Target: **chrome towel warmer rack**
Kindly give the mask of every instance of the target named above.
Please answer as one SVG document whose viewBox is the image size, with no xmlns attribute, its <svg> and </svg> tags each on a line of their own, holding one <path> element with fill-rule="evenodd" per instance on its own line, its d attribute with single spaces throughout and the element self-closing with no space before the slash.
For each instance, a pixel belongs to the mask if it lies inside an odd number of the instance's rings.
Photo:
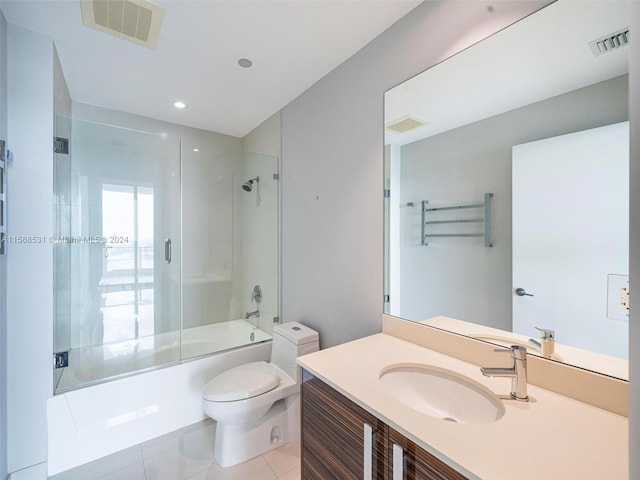
<svg viewBox="0 0 640 480">
<path fill-rule="evenodd" d="M 422 201 L 421 232 L 422 245 L 428 245 L 427 239 L 435 237 L 483 237 L 485 247 L 492 247 L 490 232 L 490 203 L 493 193 L 485 193 L 483 202 L 481 203 L 435 207 L 429 207 L 427 199 Z M 445 224 L 461 224 L 464 223 L 483 223 L 483 233 L 427 233 L 427 225 Z M 481 218 L 473 218 L 428 220 L 429 213 L 450 210 L 462 210 L 464 209 L 482 209 L 483 214 Z"/>
</svg>

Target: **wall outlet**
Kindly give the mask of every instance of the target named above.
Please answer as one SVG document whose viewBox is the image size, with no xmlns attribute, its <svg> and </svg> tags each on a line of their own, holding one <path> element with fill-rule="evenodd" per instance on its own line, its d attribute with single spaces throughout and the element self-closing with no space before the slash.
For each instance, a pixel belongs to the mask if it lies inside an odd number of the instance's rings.
<svg viewBox="0 0 640 480">
<path fill-rule="evenodd" d="M 625 286 L 627 287 L 622 287 L 620 290 L 620 307 L 625 310 L 629 312 L 629 286 Z"/>
<path fill-rule="evenodd" d="M 629 275 L 609 274 L 607 277 L 607 318 L 615 320 L 628 321 L 629 311 Z"/>
</svg>

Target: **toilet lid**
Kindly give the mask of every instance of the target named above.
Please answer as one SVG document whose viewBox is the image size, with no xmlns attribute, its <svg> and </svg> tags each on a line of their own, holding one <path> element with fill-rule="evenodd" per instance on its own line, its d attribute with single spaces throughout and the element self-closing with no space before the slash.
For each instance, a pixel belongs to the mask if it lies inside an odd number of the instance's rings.
<svg viewBox="0 0 640 480">
<path fill-rule="evenodd" d="M 277 387 L 280 381 L 280 378 L 276 370 L 266 362 L 260 361 L 238 366 L 226 371 L 215 377 L 207 383 L 203 389 L 203 398 L 209 401 L 223 402 L 241 400 L 253 397 L 269 391 Z"/>
</svg>

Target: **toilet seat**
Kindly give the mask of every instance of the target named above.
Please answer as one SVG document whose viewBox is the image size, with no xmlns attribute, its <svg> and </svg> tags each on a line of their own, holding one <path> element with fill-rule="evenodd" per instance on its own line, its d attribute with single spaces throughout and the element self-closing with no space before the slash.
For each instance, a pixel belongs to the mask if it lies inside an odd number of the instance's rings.
<svg viewBox="0 0 640 480">
<path fill-rule="evenodd" d="M 261 395 L 274 389 L 280 384 L 280 376 L 276 368 L 264 361 L 259 361 L 238 366 L 226 371 L 215 377 L 206 384 L 202 390 L 203 398 L 208 401 L 213 402 L 230 402 L 247 399 Z"/>
</svg>

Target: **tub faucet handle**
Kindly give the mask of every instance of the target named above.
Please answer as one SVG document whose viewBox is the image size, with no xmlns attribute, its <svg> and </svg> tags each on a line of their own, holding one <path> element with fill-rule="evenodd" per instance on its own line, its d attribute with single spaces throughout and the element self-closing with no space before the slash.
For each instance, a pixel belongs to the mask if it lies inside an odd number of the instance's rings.
<svg viewBox="0 0 640 480">
<path fill-rule="evenodd" d="M 255 285 L 252 292 L 251 297 L 251 301 L 254 301 L 259 304 L 261 302 L 262 298 L 262 291 L 260 286 L 259 285 Z"/>
</svg>

